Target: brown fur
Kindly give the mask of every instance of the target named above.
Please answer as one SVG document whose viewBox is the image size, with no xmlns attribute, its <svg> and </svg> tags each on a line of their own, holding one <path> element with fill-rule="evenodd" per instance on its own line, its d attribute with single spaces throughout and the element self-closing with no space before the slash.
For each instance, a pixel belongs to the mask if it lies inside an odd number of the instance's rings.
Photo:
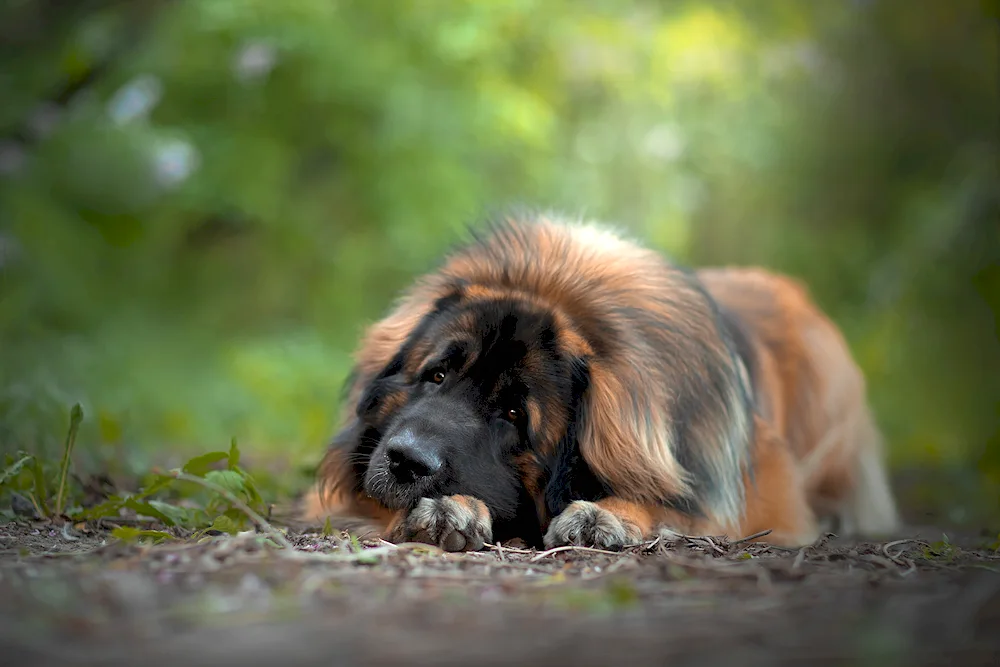
<svg viewBox="0 0 1000 667">
<path fill-rule="evenodd" d="M 790 545 L 808 544 L 818 536 L 820 518 L 837 517 L 849 531 L 886 532 L 896 525 L 896 512 L 882 466 L 880 440 L 867 406 L 863 377 L 837 327 L 814 306 L 801 284 L 759 269 L 705 269 L 690 275 L 669 265 L 660 255 L 598 227 L 542 219 L 503 228 L 501 242 L 484 240 L 452 255 L 439 270 L 417 281 L 388 316 L 373 325 L 362 338 L 342 420 L 348 430 L 363 390 L 398 351 L 438 299 L 459 290 L 464 300 L 494 300 L 511 297 L 551 313 L 558 325 L 560 349 L 589 362 L 588 418 L 579 427 L 579 450 L 588 466 L 614 493 L 594 502 L 572 502 L 558 517 L 548 516 L 539 459 L 554 447 L 572 418 L 564 409 L 528 399 L 528 417 L 541 442 L 538 452 L 517 459 L 521 479 L 533 497 L 548 545 L 577 542 L 612 548 L 650 537 L 661 526 L 684 532 L 741 536 L 771 528 L 767 541 Z M 415 527 L 416 510 L 391 511 L 345 484 L 350 468 L 342 453 L 332 448 L 320 465 L 320 484 L 308 497 L 306 516 L 353 515 L 371 519 L 389 539 L 413 538 L 435 521 L 458 523 L 462 544 L 475 545 L 483 538 L 482 506 L 469 511 L 465 501 L 425 506 Z M 719 332 L 719 306 L 738 322 L 752 354 L 739 358 Z M 431 350 L 415 349 L 405 364 L 412 373 Z M 406 398 L 401 394 L 379 407 L 385 411 L 397 410 Z M 698 502 L 701 512 L 687 510 L 686 502 Z"/>
</svg>

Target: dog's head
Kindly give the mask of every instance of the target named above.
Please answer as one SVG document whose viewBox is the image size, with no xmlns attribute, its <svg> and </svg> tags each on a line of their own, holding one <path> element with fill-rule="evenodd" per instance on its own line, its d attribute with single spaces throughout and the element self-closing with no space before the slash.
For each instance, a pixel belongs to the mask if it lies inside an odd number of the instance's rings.
<svg viewBox="0 0 1000 667">
<path fill-rule="evenodd" d="M 400 510 L 414 505 L 420 498 L 459 494 L 475 496 L 488 506 L 496 524 L 536 515 L 538 503 L 544 503 L 543 472 L 558 450 L 587 385 L 586 361 L 565 343 L 574 335 L 551 309 L 513 293 L 476 293 L 459 289 L 437 300 L 432 310 L 422 317 L 387 365 L 362 386 L 350 423 L 337 437 L 349 454 L 351 465 L 346 466 L 351 484 L 386 507 Z"/>
</svg>

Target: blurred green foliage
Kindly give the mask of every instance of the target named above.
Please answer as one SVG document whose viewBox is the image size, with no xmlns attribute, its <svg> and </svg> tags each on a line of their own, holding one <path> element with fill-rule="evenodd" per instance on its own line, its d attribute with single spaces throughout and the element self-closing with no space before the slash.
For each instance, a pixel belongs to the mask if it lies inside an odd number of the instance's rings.
<svg viewBox="0 0 1000 667">
<path fill-rule="evenodd" d="M 68 406 L 79 400 L 90 417 L 81 430 L 77 464 L 141 470 L 155 461 L 170 466 L 236 435 L 249 459 L 266 459 L 279 477 L 284 466 L 314 464 L 332 430 L 342 383 L 361 327 L 385 311 L 393 295 L 460 236 L 464 227 L 498 206 L 519 202 L 613 222 L 688 263 L 755 263 L 801 276 L 845 331 L 865 370 L 897 471 L 913 465 L 958 472 L 942 495 L 958 508 L 1000 509 L 1000 344 L 1000 227 L 997 216 L 998 58 L 995 3 L 970 0 L 696 1 L 442 0 L 419 2 L 204 0 L 144 2 L 19 0 L 0 7 L 0 448 L 58 453 Z"/>
</svg>

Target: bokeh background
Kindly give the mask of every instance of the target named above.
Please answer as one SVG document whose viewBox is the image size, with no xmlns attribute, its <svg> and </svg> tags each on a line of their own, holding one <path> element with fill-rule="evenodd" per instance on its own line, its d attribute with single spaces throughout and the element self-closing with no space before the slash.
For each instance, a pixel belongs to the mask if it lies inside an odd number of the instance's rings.
<svg viewBox="0 0 1000 667">
<path fill-rule="evenodd" d="M 688 264 L 753 263 L 800 276 L 843 329 L 866 373 L 906 513 L 916 519 L 982 526 L 1000 516 L 1000 343 L 1000 221 L 998 217 L 998 3 L 975 0 L 779 0 L 642 2 L 635 0 L 145 0 L 16 0 L 0 9 L 0 448 L 58 453 L 74 401 L 86 412 L 75 465 L 127 475 L 238 441 L 254 471 L 285 491 L 301 488 L 331 434 L 351 351 L 363 326 L 387 310 L 392 296 L 486 213 L 511 204 L 529 205 L 612 222 Z"/>
</svg>

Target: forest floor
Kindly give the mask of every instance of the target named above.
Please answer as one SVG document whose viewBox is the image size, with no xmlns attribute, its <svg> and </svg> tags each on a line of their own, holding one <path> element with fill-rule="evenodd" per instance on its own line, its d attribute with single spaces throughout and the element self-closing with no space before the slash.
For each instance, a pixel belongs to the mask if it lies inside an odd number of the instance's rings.
<svg viewBox="0 0 1000 667">
<path fill-rule="evenodd" d="M 566 549 L 542 552 L 496 545 L 477 553 L 449 554 L 427 546 L 353 541 L 345 534 L 287 531 L 293 549 L 277 548 L 258 533 L 169 540 L 154 545 L 120 542 L 98 524 L 64 525 L 23 521 L 0 525 L 0 654 L 9 665 L 302 665 L 323 663 L 341 665 L 643 664 L 773 666 L 788 665 L 997 665 L 1000 654 L 1000 553 L 982 537 L 942 536 L 940 531 L 914 528 L 886 543 L 852 542 L 828 535 L 805 549 L 786 550 L 765 544 L 668 535 L 621 553 Z"/>
</svg>

